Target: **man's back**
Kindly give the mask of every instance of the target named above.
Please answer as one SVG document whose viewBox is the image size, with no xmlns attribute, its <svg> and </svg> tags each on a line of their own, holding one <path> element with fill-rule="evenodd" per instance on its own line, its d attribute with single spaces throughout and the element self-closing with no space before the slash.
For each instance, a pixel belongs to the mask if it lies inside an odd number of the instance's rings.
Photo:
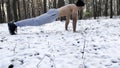
<svg viewBox="0 0 120 68">
<path fill-rule="evenodd" d="M 59 17 L 66 16 L 68 17 L 69 16 L 73 14 L 78 12 L 77 6 L 74 4 L 69 4 L 60 8 L 58 8 L 59 13 Z"/>
</svg>

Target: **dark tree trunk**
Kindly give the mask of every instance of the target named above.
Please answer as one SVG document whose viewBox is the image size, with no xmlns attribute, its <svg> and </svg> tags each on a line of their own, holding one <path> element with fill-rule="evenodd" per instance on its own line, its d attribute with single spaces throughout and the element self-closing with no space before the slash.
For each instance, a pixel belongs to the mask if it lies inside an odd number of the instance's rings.
<svg viewBox="0 0 120 68">
<path fill-rule="evenodd" d="M 74 0 L 69 0 L 69 4 L 75 3 L 74 2 Z"/>
<path fill-rule="evenodd" d="M 21 20 L 21 14 L 22 12 L 20 10 L 20 0 L 17 0 L 17 4 L 18 12 L 18 20 Z"/>
<path fill-rule="evenodd" d="M 65 5 L 65 4 L 64 0 L 58 0 L 58 8 L 59 8 Z M 67 19 L 65 17 L 61 17 L 60 19 L 61 21 Z"/>
<path fill-rule="evenodd" d="M 120 15 L 120 0 L 117 0 L 117 15 Z"/>
<path fill-rule="evenodd" d="M 79 19 L 81 19 L 83 18 L 83 11 L 81 11 L 78 13 L 79 17 L 78 15 Z"/>
<path fill-rule="evenodd" d="M 23 0 L 23 8 L 24 12 L 23 10 L 24 14 L 24 19 L 28 18 L 27 17 L 26 5 L 25 2 L 26 4 L 26 0 Z"/>
<path fill-rule="evenodd" d="M 44 0 L 44 13 L 48 12 L 47 11 L 47 3 L 46 5 L 47 1 L 48 0 Z"/>
<path fill-rule="evenodd" d="M 32 4 L 31 2 L 32 13 L 32 17 L 35 17 L 35 11 L 34 2 L 35 1 L 31 0 Z"/>
<path fill-rule="evenodd" d="M 17 1 L 19 0 L 14 0 L 13 3 L 13 11 L 14 17 L 14 21 L 18 21 L 17 8 Z"/>
<path fill-rule="evenodd" d="M 104 12 L 105 16 L 108 16 L 108 0 L 106 0 L 105 3 L 105 14 Z"/>
<path fill-rule="evenodd" d="M 94 0 L 93 1 L 93 15 L 95 20 L 96 18 L 96 3 L 95 5 L 96 1 Z"/>
<path fill-rule="evenodd" d="M 1 4 L 1 0 L 0 2 L 0 23 L 4 22 L 2 20 L 2 15 Z"/>
<path fill-rule="evenodd" d="M 101 16 L 101 8 L 102 0 L 99 0 L 99 9 L 98 10 L 99 14 L 97 15 Z"/>
<path fill-rule="evenodd" d="M 57 0 L 54 0 L 53 4 L 53 8 L 57 8 L 56 1 Z"/>
<path fill-rule="evenodd" d="M 11 9 L 10 0 L 7 0 L 7 15 L 8 21 L 12 21 L 12 16 Z"/>
<path fill-rule="evenodd" d="M 113 3 L 112 2 L 114 1 L 110 0 L 110 18 L 114 17 L 113 16 L 113 9 L 112 6 L 113 8 Z"/>
</svg>

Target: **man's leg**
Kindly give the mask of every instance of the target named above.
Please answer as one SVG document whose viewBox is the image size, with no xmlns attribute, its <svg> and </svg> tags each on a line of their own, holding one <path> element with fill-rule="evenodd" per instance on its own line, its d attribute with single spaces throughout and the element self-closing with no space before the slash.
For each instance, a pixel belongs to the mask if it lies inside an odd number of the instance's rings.
<svg viewBox="0 0 120 68">
<path fill-rule="evenodd" d="M 55 21 L 58 17 L 58 10 L 56 9 L 52 9 L 50 10 L 46 13 L 41 15 L 34 18 L 27 19 L 20 21 L 16 22 L 15 25 L 20 27 L 27 26 L 37 26 L 48 23 Z"/>
<path fill-rule="evenodd" d="M 15 33 L 15 30 L 19 26 L 19 27 L 23 27 L 23 26 L 39 26 L 39 25 L 46 24 L 46 23 L 49 23 L 55 21 L 58 18 L 58 11 L 57 10 L 52 10 L 47 12 L 48 12 L 40 16 L 38 16 L 34 18 L 26 19 L 25 20 L 22 20 L 15 23 L 8 23 L 8 28 L 9 28 L 9 31 L 11 35 L 17 34 Z M 9 24 L 11 24 L 12 26 L 10 26 Z M 13 26 L 16 26 L 16 27 L 13 27 Z M 11 30 L 10 28 L 12 28 Z M 12 31 L 12 34 L 11 34 Z M 14 29 L 14 30 L 13 29 Z"/>
</svg>

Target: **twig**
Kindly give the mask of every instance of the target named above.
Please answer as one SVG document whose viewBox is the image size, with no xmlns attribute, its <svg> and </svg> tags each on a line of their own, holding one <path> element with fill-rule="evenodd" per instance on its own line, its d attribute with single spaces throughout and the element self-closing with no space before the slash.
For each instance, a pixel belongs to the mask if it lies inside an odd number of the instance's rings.
<svg viewBox="0 0 120 68">
<path fill-rule="evenodd" d="M 38 58 L 40 61 L 37 65 L 36 67 L 39 68 L 39 66 L 44 59 L 45 58 L 45 54 L 43 57 L 44 58 Z"/>
<path fill-rule="evenodd" d="M 82 54 L 82 59 L 84 59 L 84 55 L 86 46 L 86 39 L 84 39 L 84 42 Z"/>
<path fill-rule="evenodd" d="M 16 44 L 13 50 L 14 54 L 16 49 L 17 44 Z"/>
<path fill-rule="evenodd" d="M 53 54 L 53 57 L 52 57 L 48 57 L 50 58 L 51 68 L 56 68 L 54 61 L 54 58 L 53 60 L 54 56 Z"/>
<path fill-rule="evenodd" d="M 41 63 L 45 58 L 46 57 L 48 57 L 50 59 L 51 67 L 52 68 L 56 68 L 54 61 L 54 60 L 51 56 L 50 54 L 46 54 L 42 57 L 44 58 L 37 58 L 41 60 L 40 61 L 37 65 L 36 67 L 39 68 L 39 66 Z"/>
<path fill-rule="evenodd" d="M 48 57 L 50 59 L 51 67 L 52 68 L 56 68 L 54 61 L 53 57 L 54 59 L 55 57 L 55 55 L 51 55 L 51 52 L 49 55 L 48 53 L 44 55 L 43 58 L 39 58 L 40 60 L 40 61 L 37 65 L 36 67 L 39 68 L 39 66 L 41 63 L 45 58 L 46 57 Z M 54 45 L 52 48 L 52 45 L 48 51 L 49 53 L 52 49 L 53 52 L 54 48 Z M 50 42 L 48 42 L 48 45 L 50 45 Z"/>
<path fill-rule="evenodd" d="M 87 33 L 86 32 L 86 30 L 89 28 L 86 28 L 84 32 L 85 33 L 82 34 L 84 38 L 84 43 L 83 47 L 82 56 L 83 61 L 82 68 L 85 68 L 85 51 L 87 39 L 86 41 L 86 35 L 83 35 Z"/>
</svg>

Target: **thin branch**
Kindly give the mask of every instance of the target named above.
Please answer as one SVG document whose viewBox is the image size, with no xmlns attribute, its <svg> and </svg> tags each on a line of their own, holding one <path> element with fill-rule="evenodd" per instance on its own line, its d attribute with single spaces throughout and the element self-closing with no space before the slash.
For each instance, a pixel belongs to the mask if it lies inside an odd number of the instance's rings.
<svg viewBox="0 0 120 68">
<path fill-rule="evenodd" d="M 36 67 L 39 68 L 39 66 L 44 59 L 45 58 L 45 54 L 43 57 L 44 58 L 37 58 L 40 60 L 37 65 Z"/>
</svg>

